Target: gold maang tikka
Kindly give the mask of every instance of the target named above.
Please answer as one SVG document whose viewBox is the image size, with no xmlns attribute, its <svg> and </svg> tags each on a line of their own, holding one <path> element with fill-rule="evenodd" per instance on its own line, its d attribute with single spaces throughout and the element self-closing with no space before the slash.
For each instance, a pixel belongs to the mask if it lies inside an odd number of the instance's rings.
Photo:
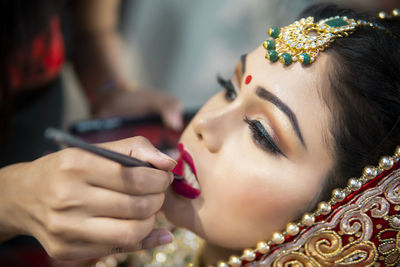
<svg viewBox="0 0 400 267">
<path fill-rule="evenodd" d="M 269 29 L 268 33 L 272 39 L 266 40 L 263 44 L 264 48 L 267 49 L 266 58 L 272 62 L 279 60 L 282 64 L 288 65 L 294 62 L 300 61 L 304 65 L 308 65 L 314 62 L 320 51 L 324 51 L 337 38 L 346 37 L 353 33 L 356 28 L 362 26 L 384 29 L 385 28 L 375 23 L 360 20 L 356 21 L 345 16 L 336 16 L 320 20 L 315 23 L 313 17 L 303 18 L 287 26 L 280 29 L 275 27 Z"/>
</svg>

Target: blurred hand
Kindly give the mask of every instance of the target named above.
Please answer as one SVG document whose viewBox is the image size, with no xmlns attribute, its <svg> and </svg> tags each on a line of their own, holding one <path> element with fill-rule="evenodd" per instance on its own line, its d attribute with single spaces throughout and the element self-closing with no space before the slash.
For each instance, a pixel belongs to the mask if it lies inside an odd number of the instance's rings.
<svg viewBox="0 0 400 267">
<path fill-rule="evenodd" d="M 99 96 L 95 104 L 93 112 L 96 117 L 104 117 L 120 115 L 142 115 L 154 113 L 160 114 L 165 124 L 169 127 L 175 130 L 181 130 L 183 126 L 183 118 L 182 114 L 183 110 L 182 103 L 176 98 L 158 91 L 142 90 L 137 90 L 135 91 L 123 89 L 116 89 L 103 94 L 102 96 Z"/>
<path fill-rule="evenodd" d="M 172 170 L 176 162 L 156 149 L 143 136 L 128 139 L 102 144 L 103 147 L 138 158 L 154 165 L 159 169 L 142 167 L 126 168 L 114 162 L 75 148 L 68 148 L 41 158 L 32 162 L 13 165 L 0 170 L 0 215 L 3 234 L 6 229 L 15 234 L 28 234 L 37 238 L 51 257 L 64 260 L 96 258 L 111 254 L 150 248 L 172 241 L 172 235 L 168 230 L 154 229 L 155 217 L 164 202 L 164 192 L 173 180 Z"/>
</svg>

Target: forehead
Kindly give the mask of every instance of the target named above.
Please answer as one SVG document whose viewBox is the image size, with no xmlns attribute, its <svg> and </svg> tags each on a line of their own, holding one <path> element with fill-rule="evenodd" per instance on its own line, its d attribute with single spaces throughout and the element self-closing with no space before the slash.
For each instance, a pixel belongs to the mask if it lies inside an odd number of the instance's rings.
<svg viewBox="0 0 400 267">
<path fill-rule="evenodd" d="M 246 69 L 246 74 L 252 74 L 255 82 L 259 85 L 264 87 L 278 97 L 293 110 L 297 118 L 306 143 L 312 149 L 317 147 L 324 143 L 329 142 L 327 137 L 329 130 L 331 116 L 327 105 L 322 96 L 324 90 L 329 90 L 327 63 L 329 56 L 322 53 L 314 63 L 306 67 L 299 63 L 293 63 L 289 66 L 285 66 L 279 62 L 272 63 L 265 58 L 266 50 L 261 46 L 247 56 Z"/>
</svg>

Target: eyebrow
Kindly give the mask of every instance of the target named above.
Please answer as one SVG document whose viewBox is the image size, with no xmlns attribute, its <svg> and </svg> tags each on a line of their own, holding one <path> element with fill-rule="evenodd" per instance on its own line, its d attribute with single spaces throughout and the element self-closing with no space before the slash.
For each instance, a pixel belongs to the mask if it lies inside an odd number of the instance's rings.
<svg viewBox="0 0 400 267">
<path fill-rule="evenodd" d="M 266 100 L 272 103 L 284 113 L 286 114 L 303 146 L 306 147 L 303 137 L 298 124 L 297 118 L 291 109 L 275 95 L 268 91 L 264 88 L 259 86 L 258 88 L 257 86 L 256 92 L 257 96 Z"/>
<path fill-rule="evenodd" d="M 242 75 L 245 73 L 246 63 L 247 54 L 244 54 L 240 56 L 241 65 L 241 69 Z"/>
</svg>

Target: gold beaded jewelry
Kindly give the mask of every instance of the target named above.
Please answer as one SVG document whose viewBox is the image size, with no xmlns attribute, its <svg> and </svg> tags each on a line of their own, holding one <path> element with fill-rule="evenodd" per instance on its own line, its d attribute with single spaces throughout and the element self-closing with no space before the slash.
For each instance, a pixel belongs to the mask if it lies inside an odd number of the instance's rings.
<svg viewBox="0 0 400 267">
<path fill-rule="evenodd" d="M 266 58 L 272 62 L 279 60 L 283 65 L 289 65 L 293 62 L 299 61 L 304 65 L 308 65 L 314 62 L 319 53 L 327 48 L 335 39 L 349 36 L 358 27 L 365 26 L 380 29 L 386 29 L 375 23 L 360 20 L 356 21 L 345 16 L 337 16 L 320 20 L 315 23 L 313 17 L 303 18 L 287 26 L 280 29 L 276 28 L 270 28 L 268 32 L 271 38 L 265 41 L 263 45 L 267 51 Z"/>
</svg>

